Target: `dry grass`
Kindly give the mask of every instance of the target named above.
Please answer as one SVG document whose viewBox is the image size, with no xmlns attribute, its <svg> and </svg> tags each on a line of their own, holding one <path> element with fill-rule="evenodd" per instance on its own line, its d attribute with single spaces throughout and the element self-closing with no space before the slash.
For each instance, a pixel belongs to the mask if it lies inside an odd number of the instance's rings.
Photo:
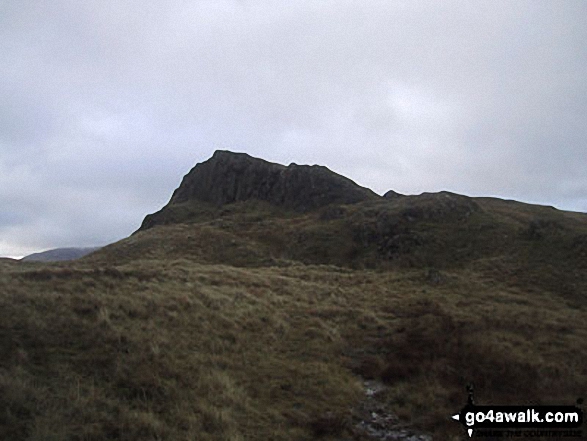
<svg viewBox="0 0 587 441">
<path fill-rule="evenodd" d="M 385 399 L 405 421 L 443 437 L 458 434 L 461 428 L 446 418 L 464 404 L 464 385 L 475 382 L 478 401 L 490 403 L 571 403 L 584 394 L 587 381 L 587 327 L 584 308 L 574 309 L 547 293 L 527 293 L 499 283 L 488 285 L 483 275 L 462 271 L 442 274 L 443 284 L 429 285 L 426 271 L 376 272 L 298 265 L 251 269 L 199 264 L 184 260 L 144 261 L 112 267 L 23 264 L 3 269 L 0 279 L 0 438 L 39 440 L 158 440 L 301 440 L 320 436 L 329 439 L 351 434 L 353 410 L 362 398 L 359 374 L 383 379 L 389 386 Z"/>
<path fill-rule="evenodd" d="M 357 412 L 364 397 L 362 378 L 380 379 L 388 386 L 380 399 L 407 424 L 436 435 L 435 439 L 453 439 L 462 435 L 462 428 L 448 417 L 465 405 L 465 385 L 474 383 L 478 403 L 511 404 L 540 403 L 570 404 L 587 395 L 587 239 L 586 216 L 492 200 L 477 200 L 478 206 L 462 199 L 444 198 L 439 206 L 429 195 L 408 203 L 403 199 L 293 216 L 245 204 L 214 211 L 201 210 L 192 224 L 167 225 L 140 232 L 74 264 L 48 264 L 0 261 L 0 439 L 47 440 L 305 440 L 317 438 L 336 440 L 359 437 L 355 429 Z M 182 207 L 174 216 L 192 215 L 196 207 Z"/>
</svg>

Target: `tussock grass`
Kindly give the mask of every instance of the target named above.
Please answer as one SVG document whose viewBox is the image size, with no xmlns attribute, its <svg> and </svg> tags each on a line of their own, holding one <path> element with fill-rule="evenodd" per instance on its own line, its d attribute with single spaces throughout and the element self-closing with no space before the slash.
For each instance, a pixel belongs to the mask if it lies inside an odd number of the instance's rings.
<svg viewBox="0 0 587 441">
<path fill-rule="evenodd" d="M 218 207 L 184 205 L 161 215 L 164 222 L 75 262 L 55 264 L 0 261 L 0 439 L 47 440 L 253 440 L 362 439 L 355 426 L 364 397 L 363 379 L 381 380 L 387 388 L 377 397 L 405 423 L 443 439 L 460 438 L 463 429 L 449 418 L 465 404 L 467 383 L 474 383 L 478 404 L 572 404 L 587 393 L 587 239 L 586 215 L 492 199 L 475 200 L 444 194 L 365 203 L 294 215 L 257 202 Z"/>
<path fill-rule="evenodd" d="M 465 384 L 474 382 L 478 402 L 506 404 L 541 403 L 571 403 L 584 394 L 587 381 L 587 327 L 584 308 L 572 308 L 548 291 L 526 292 L 501 282 L 488 283 L 485 274 L 466 270 L 440 273 L 442 283 L 431 283 L 427 270 L 373 271 L 293 264 L 281 267 L 247 268 L 197 264 L 190 260 L 138 260 L 132 263 L 106 267 L 82 262 L 68 265 L 18 265 L 3 269 L 0 275 L 0 431 L 1 439 L 58 440 L 93 440 L 104 439 L 295 440 L 352 436 L 354 411 L 362 400 L 361 378 L 379 378 L 388 385 L 384 399 L 404 421 L 442 437 L 458 436 L 460 428 L 447 418 L 465 404 Z"/>
</svg>

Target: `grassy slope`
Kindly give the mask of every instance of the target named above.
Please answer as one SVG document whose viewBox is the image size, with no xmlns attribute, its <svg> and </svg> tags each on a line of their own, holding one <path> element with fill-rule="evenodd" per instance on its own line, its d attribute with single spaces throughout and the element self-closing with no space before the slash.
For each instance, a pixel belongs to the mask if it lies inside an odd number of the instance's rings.
<svg viewBox="0 0 587 441">
<path fill-rule="evenodd" d="M 142 232 L 81 261 L 66 265 L 3 262 L 0 268 L 0 439 L 61 440 L 159 440 L 302 440 L 315 437 L 325 424 L 333 440 L 353 431 L 352 418 L 363 398 L 360 378 L 382 378 L 389 386 L 381 399 L 406 422 L 436 434 L 440 440 L 460 436 L 462 429 L 447 417 L 464 404 L 464 384 L 474 381 L 479 403 L 572 403 L 587 392 L 587 330 L 585 292 L 585 216 L 491 200 L 478 200 L 482 209 L 462 217 L 425 210 L 404 215 L 401 201 L 382 207 L 343 207 L 344 217 L 335 212 L 295 217 L 252 209 L 231 209 L 218 219 L 215 214 L 193 225 L 171 225 Z M 296 263 L 290 259 L 317 261 L 335 256 L 349 268 Z M 378 259 L 385 262 L 386 271 L 364 269 Z M 384 236 L 386 225 L 393 225 L 394 236 Z"/>
</svg>

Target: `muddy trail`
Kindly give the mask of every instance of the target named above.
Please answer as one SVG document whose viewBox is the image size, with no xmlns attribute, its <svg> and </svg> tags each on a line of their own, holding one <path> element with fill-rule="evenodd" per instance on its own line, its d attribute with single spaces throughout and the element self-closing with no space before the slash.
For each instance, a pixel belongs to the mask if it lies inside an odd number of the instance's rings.
<svg viewBox="0 0 587 441">
<path fill-rule="evenodd" d="M 363 385 L 365 397 L 356 411 L 353 416 L 353 432 L 360 437 L 361 440 L 384 441 L 433 441 L 432 436 L 418 431 L 401 423 L 398 418 L 384 402 L 381 398 L 381 394 L 385 390 L 385 386 L 380 382 L 372 380 L 364 380 Z M 342 439 L 339 441 L 350 441 L 352 440 Z"/>
</svg>

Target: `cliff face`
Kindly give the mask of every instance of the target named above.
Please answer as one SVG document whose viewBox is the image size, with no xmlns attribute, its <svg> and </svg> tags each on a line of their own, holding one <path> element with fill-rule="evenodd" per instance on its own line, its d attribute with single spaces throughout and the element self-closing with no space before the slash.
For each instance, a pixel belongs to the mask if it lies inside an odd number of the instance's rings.
<svg viewBox="0 0 587 441">
<path fill-rule="evenodd" d="M 164 216 L 159 215 L 169 208 L 188 202 L 204 202 L 218 206 L 250 200 L 258 200 L 301 213 L 311 211 L 330 204 L 351 204 L 369 200 L 376 200 L 382 198 L 369 189 L 361 187 L 349 179 L 335 173 L 325 167 L 292 164 L 285 166 L 256 158 L 244 153 L 235 153 L 227 151 L 216 151 L 210 159 L 195 166 L 183 179 L 180 185 L 174 192 L 168 205 L 159 212 L 146 217 L 141 229 L 149 228 L 157 224 Z"/>
<path fill-rule="evenodd" d="M 382 197 L 323 167 L 273 164 L 247 155 L 220 151 L 207 161 L 197 165 L 187 174 L 167 205 L 159 211 L 145 218 L 139 232 L 127 241 L 107 247 L 86 260 L 110 262 L 140 259 L 190 259 L 198 262 L 242 266 L 270 266 L 288 262 L 335 265 L 354 268 L 425 268 L 437 270 L 468 268 L 485 273 L 491 278 L 520 287 L 539 286 L 557 293 L 573 304 L 582 303 L 587 282 L 586 246 L 587 242 L 587 214 L 560 212 L 552 208 L 490 198 L 473 198 L 444 191 L 417 195 L 401 195 L 392 191 Z M 433 270 L 430 274 L 430 283 L 440 283 Z"/>
<path fill-rule="evenodd" d="M 252 157 L 246 154 L 226 151 L 216 151 L 211 159 L 195 166 L 184 178 L 180 186 L 173 195 L 169 204 L 198 200 L 219 205 L 254 199 L 302 212 L 309 211 L 332 203 L 347 204 L 359 202 L 380 197 L 368 189 L 359 186 L 349 179 L 339 175 L 322 166 L 292 165 L 285 166 Z"/>
</svg>

